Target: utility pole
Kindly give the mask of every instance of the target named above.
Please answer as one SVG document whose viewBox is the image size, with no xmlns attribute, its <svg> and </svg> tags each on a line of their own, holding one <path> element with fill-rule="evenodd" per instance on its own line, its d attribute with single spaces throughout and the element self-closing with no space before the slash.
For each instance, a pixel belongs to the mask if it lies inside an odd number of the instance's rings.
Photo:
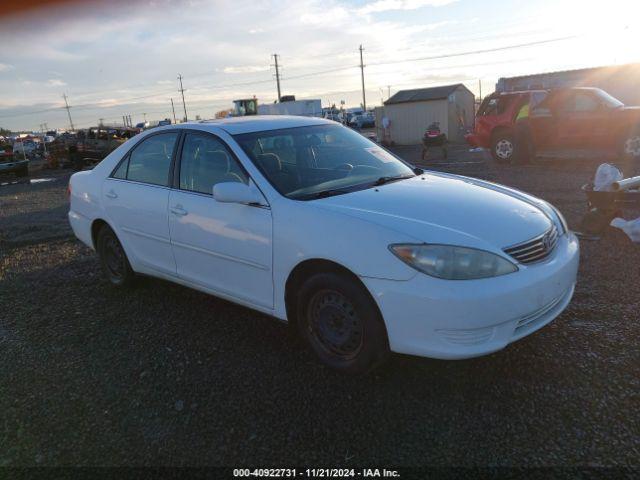
<svg viewBox="0 0 640 480">
<path fill-rule="evenodd" d="M 363 110 L 366 111 L 366 103 L 365 88 L 364 73 L 363 52 L 364 49 L 362 45 L 359 46 L 360 56 L 360 62 L 361 76 L 362 84 Z"/>
<path fill-rule="evenodd" d="M 183 106 L 184 112 L 184 121 L 186 122 L 188 118 L 187 116 L 186 105 L 184 97 L 184 91 L 182 83 L 183 76 L 179 73 L 178 78 L 178 79 L 180 83 L 180 87 L 179 92 L 181 93 L 182 97 Z"/>
<path fill-rule="evenodd" d="M 128 115 L 128 120 L 130 128 L 131 127 L 133 127 L 131 116 L 132 115 Z"/>
<path fill-rule="evenodd" d="M 175 111 L 173 99 L 171 97 L 171 105 L 173 114 L 174 124 L 177 124 Z"/>
<path fill-rule="evenodd" d="M 278 60 L 278 54 L 273 54 L 274 61 L 275 73 L 277 88 L 277 94 L 278 102 L 282 101 L 281 100 L 281 95 L 280 78 Z"/>
<path fill-rule="evenodd" d="M 46 124 L 40 124 L 41 133 L 42 137 L 42 142 L 43 146 L 44 156 L 47 157 L 47 153 L 46 144 L 45 134 Z"/>
<path fill-rule="evenodd" d="M 99 126 L 103 126 L 103 124 L 104 118 L 100 118 L 99 121 Z"/>
<path fill-rule="evenodd" d="M 479 102 L 482 103 L 482 88 L 481 79 L 479 79 Z"/>
<path fill-rule="evenodd" d="M 389 85 L 387 85 L 388 95 L 388 100 L 390 97 L 390 90 L 391 86 Z"/>
<path fill-rule="evenodd" d="M 70 111 L 70 106 L 68 105 L 67 98 L 66 94 L 63 94 L 63 96 L 65 103 L 65 107 L 67 111 L 71 129 L 72 132 L 75 131 L 73 123 L 71 118 Z"/>
</svg>

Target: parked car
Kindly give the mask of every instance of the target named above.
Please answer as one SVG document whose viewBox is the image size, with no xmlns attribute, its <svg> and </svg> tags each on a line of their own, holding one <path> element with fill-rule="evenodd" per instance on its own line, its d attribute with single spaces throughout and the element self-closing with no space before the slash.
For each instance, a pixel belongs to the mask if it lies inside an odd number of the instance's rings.
<svg viewBox="0 0 640 480">
<path fill-rule="evenodd" d="M 534 155 L 549 157 L 596 157 L 609 160 L 620 160 L 625 167 L 631 168 L 640 164 L 640 107 L 625 107 L 623 103 L 602 90 L 597 88 L 565 88 L 551 91 L 545 98 L 531 109 L 529 117 L 530 139 Z"/>
<path fill-rule="evenodd" d="M 350 126 L 360 129 L 365 128 L 371 128 L 375 127 L 375 118 L 373 114 L 369 112 L 358 114 L 354 114 L 351 118 L 350 122 Z"/>
<path fill-rule="evenodd" d="M 466 140 L 472 147 L 480 147 L 490 149 L 492 155 L 497 162 L 507 163 L 511 161 L 515 152 L 514 141 L 514 125 L 516 116 L 520 108 L 527 102 L 531 105 L 535 105 L 544 99 L 548 93 L 545 89 L 528 91 L 501 93 L 493 93 L 485 98 L 479 108 L 476 117 L 474 131 L 464 136 Z"/>
<path fill-rule="evenodd" d="M 497 161 L 508 162 L 512 159 L 515 150 L 514 125 L 519 108 L 529 101 L 529 123 L 531 144 L 534 156 L 559 158 L 568 157 L 596 157 L 608 160 L 620 160 L 627 164 L 640 162 L 640 107 L 628 107 L 601 89 L 582 87 L 574 87 L 549 90 L 493 94 L 486 98 L 478 111 L 474 132 L 466 136 L 467 142 L 473 146 L 489 148 Z"/>
<path fill-rule="evenodd" d="M 159 277 L 236 302 L 288 322 L 326 365 L 345 372 L 361 373 L 380 363 L 390 351 L 443 359 L 462 359 L 494 352 L 550 323 L 569 303 L 574 290 L 580 246 L 559 212 L 547 202 L 508 188 L 475 179 L 417 169 L 351 129 L 322 118 L 252 116 L 159 127 L 132 138 L 92 169 L 71 176 L 69 220 L 77 238 L 98 252 L 105 278 L 116 287 L 128 287 L 137 273 Z"/>
</svg>

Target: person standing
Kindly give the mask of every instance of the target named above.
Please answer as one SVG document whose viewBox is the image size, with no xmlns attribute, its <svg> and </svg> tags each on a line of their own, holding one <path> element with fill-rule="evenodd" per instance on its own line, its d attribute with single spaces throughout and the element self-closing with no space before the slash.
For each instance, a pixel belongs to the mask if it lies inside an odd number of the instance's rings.
<svg viewBox="0 0 640 480">
<path fill-rule="evenodd" d="M 520 108 L 516 116 L 514 128 L 514 157 L 516 162 L 521 163 L 527 163 L 534 157 L 534 151 L 529 120 L 530 112 L 530 105 L 528 98 Z"/>
</svg>

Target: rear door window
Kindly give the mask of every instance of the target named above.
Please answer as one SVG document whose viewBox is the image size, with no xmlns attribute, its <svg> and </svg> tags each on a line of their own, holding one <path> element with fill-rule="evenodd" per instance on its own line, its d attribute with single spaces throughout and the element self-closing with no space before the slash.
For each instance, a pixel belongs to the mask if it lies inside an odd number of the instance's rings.
<svg viewBox="0 0 640 480">
<path fill-rule="evenodd" d="M 130 155 L 128 163 L 127 176 L 128 180 L 157 185 L 167 186 L 169 181 L 169 172 L 174 149 L 178 136 L 178 132 L 168 132 L 166 133 L 154 135 L 144 140 L 138 145 L 135 148 Z"/>
</svg>

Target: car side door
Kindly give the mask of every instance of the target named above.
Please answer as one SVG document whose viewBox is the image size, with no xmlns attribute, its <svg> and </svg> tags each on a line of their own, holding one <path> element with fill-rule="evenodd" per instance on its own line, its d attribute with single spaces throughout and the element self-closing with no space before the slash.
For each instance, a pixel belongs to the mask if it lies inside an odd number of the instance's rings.
<svg viewBox="0 0 640 480">
<path fill-rule="evenodd" d="M 548 150 L 553 149 L 557 146 L 558 138 L 557 126 L 558 124 L 557 105 L 562 102 L 562 95 L 555 93 L 547 95 L 542 101 L 538 98 L 530 97 L 529 123 L 533 141 L 536 151 L 541 152 Z"/>
<path fill-rule="evenodd" d="M 173 158 L 180 134 L 177 130 L 150 135 L 139 142 L 122 160 L 107 179 L 102 184 L 102 202 L 108 218 L 115 229 L 135 269 L 172 275 L 176 275 L 176 267 L 170 242 L 168 222 L 168 207 Z"/>
<path fill-rule="evenodd" d="M 217 136 L 207 132 L 188 131 L 183 138 L 175 168 L 174 186 L 169 199 L 169 225 L 172 245 L 179 277 L 225 296 L 265 309 L 273 309 L 272 248 L 272 222 L 271 211 L 266 201 L 261 205 L 253 205 L 217 202 L 212 195 L 214 185 L 224 182 L 240 182 L 249 185 L 252 181 L 228 145 Z"/>
<path fill-rule="evenodd" d="M 571 91 L 559 109 L 559 120 L 557 125 L 558 133 L 558 148 L 563 149 L 574 149 L 579 150 L 592 149 L 601 143 L 603 134 L 606 130 L 606 117 L 608 112 L 602 108 L 602 104 L 596 96 L 588 89 L 583 90 L 577 89 Z"/>
</svg>

